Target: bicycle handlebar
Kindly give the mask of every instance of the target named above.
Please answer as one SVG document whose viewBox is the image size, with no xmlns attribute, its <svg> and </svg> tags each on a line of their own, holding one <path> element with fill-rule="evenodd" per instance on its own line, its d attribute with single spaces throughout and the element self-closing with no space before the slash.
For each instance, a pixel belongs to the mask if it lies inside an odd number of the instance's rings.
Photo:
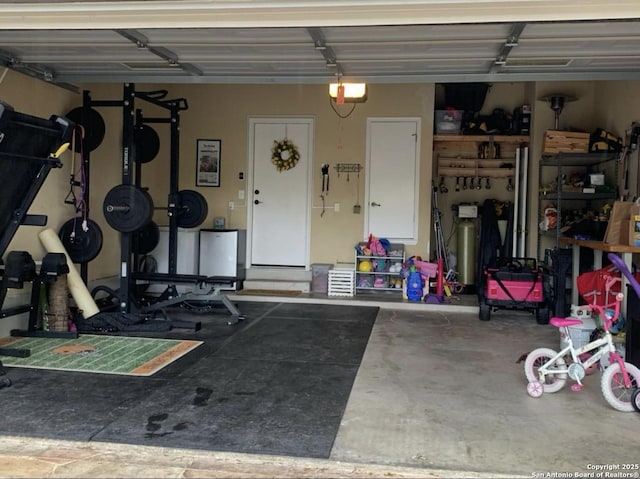
<svg viewBox="0 0 640 479">
<path fill-rule="evenodd" d="M 616 293 L 615 301 L 604 305 L 590 304 L 588 306 L 590 310 L 594 311 L 599 315 L 602 320 L 604 329 L 608 331 L 614 323 L 616 323 L 619 318 L 621 306 L 621 303 L 624 298 L 623 292 Z M 613 307 L 614 313 L 610 318 L 606 311 L 608 309 L 612 309 Z"/>
</svg>

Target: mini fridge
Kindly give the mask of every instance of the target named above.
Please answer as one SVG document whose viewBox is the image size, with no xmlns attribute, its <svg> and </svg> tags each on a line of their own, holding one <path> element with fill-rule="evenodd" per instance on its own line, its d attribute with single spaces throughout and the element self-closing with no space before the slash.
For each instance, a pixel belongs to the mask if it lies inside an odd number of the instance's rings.
<svg viewBox="0 0 640 479">
<path fill-rule="evenodd" d="M 198 264 L 197 260 L 198 256 L 198 230 L 194 229 L 187 229 L 179 228 L 177 235 L 177 274 L 192 275 L 197 274 Z M 159 226 L 159 242 L 155 249 L 150 253 L 156 260 L 158 273 L 169 273 L 169 227 L 163 226 Z"/>
<path fill-rule="evenodd" d="M 199 274 L 205 276 L 236 277 L 239 279 L 233 285 L 221 288 L 235 290 L 242 289 L 242 283 L 245 277 L 246 257 L 246 230 L 208 229 L 201 229 L 199 239 Z"/>
<path fill-rule="evenodd" d="M 177 256 L 176 273 L 179 275 L 196 275 L 198 271 L 199 241 L 198 230 L 178 228 L 177 237 Z M 156 272 L 167 274 L 169 271 L 169 226 L 159 226 L 159 240 L 158 244 L 150 254 L 157 262 Z M 168 286 L 163 283 L 151 283 L 147 288 L 147 292 L 161 294 Z M 191 284 L 177 284 L 176 289 L 181 294 L 194 288 Z"/>
</svg>

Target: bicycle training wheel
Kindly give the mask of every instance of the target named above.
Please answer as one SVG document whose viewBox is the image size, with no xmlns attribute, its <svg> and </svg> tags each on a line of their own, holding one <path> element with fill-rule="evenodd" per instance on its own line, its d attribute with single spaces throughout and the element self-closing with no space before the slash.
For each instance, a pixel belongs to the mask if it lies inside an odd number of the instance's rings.
<svg viewBox="0 0 640 479">
<path fill-rule="evenodd" d="M 609 405 L 615 409 L 622 412 L 631 412 L 635 410 L 632 404 L 632 395 L 635 389 L 640 388 L 640 370 L 635 366 L 626 362 L 624 364 L 631 381 L 631 388 L 626 388 L 624 384 L 624 378 L 619 363 L 616 362 L 605 369 L 602 375 L 601 384 L 601 388 L 603 396 Z"/>
<path fill-rule="evenodd" d="M 538 381 L 542 384 L 544 393 L 553 393 L 558 391 L 565 386 L 567 378 L 567 373 L 553 373 L 554 369 L 566 369 L 566 363 L 564 358 L 558 358 L 553 366 L 548 371 L 543 382 L 539 380 L 538 369 L 558 354 L 556 351 L 546 348 L 538 348 L 527 355 L 524 366 L 525 374 L 527 379 L 530 383 Z"/>
</svg>

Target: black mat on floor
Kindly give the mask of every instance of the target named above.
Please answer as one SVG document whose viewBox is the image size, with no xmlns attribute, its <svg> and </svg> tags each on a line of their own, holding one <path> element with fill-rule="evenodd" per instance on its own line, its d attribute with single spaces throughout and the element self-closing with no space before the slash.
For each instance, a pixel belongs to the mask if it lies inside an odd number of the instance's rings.
<svg viewBox="0 0 640 479">
<path fill-rule="evenodd" d="M 328 457 L 377 313 L 377 308 L 326 305 L 273 303 L 242 303 L 241 309 L 248 319 L 236 326 L 228 326 L 219 318 L 195 317 L 203 322 L 203 330 L 196 332 L 171 331 L 170 337 L 203 339 L 206 343 L 152 377 L 142 378 L 20 369 L 8 369 L 14 386 L 0 390 L 3 417 L 0 421 L 0 434 L 31 436 L 88 441 L 92 440 L 171 447 L 326 458 Z M 170 313 L 186 320 L 191 316 L 183 311 Z"/>
</svg>

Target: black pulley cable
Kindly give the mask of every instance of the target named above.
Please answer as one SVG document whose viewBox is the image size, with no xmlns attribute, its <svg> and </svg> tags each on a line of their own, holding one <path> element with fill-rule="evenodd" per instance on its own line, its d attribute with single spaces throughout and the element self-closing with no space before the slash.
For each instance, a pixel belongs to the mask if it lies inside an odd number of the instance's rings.
<svg viewBox="0 0 640 479">
<path fill-rule="evenodd" d="M 81 124 L 76 126 L 71 133 L 72 142 L 76 142 L 76 135 L 80 136 L 81 140 L 77 143 L 81 146 L 78 151 L 73 151 L 71 157 L 71 174 L 69 180 L 69 192 L 64 200 L 65 203 L 69 205 L 73 205 L 77 213 L 82 213 L 83 218 L 86 218 L 85 185 L 85 170 L 83 160 L 83 153 L 84 149 L 82 140 L 84 140 L 84 128 Z M 75 167 L 76 153 L 80 158 L 80 167 L 76 173 Z M 80 199 L 76 196 L 74 188 L 80 187 Z M 80 180 L 76 180 L 76 174 L 80 175 Z"/>
<path fill-rule="evenodd" d="M 86 199 L 86 190 L 87 178 L 86 171 L 83 159 L 84 148 L 82 143 L 84 139 L 85 131 L 83 125 L 76 125 L 76 131 L 72 136 L 71 172 L 69 181 L 70 187 L 69 191 L 63 202 L 74 206 L 75 213 L 80 215 L 80 218 L 74 218 L 74 220 L 81 219 L 82 230 L 86 233 L 88 230 L 88 207 Z M 75 235 L 76 229 L 74 226 L 70 231 L 72 240 Z M 79 166 L 76 172 L 76 153 L 79 157 Z M 76 145 L 76 138 L 79 138 L 80 146 Z M 79 188 L 79 195 L 76 194 L 76 188 Z"/>
</svg>

